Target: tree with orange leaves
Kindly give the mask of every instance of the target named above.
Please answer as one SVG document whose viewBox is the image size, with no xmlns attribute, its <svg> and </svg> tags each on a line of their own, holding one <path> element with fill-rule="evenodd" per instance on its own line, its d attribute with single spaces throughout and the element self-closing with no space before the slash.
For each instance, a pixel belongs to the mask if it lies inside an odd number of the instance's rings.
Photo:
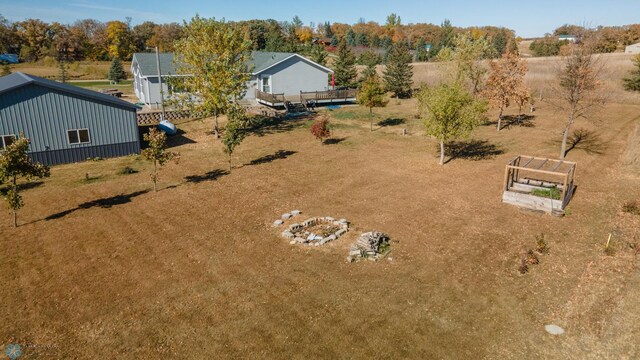
<svg viewBox="0 0 640 360">
<path fill-rule="evenodd" d="M 529 91 L 524 82 L 524 77 L 528 70 L 527 63 L 517 55 L 508 51 L 498 60 L 489 62 L 489 74 L 483 95 L 488 99 L 491 104 L 497 107 L 500 111 L 498 118 L 497 132 L 501 130 L 501 123 L 504 110 L 509 107 L 512 101 L 521 102 L 525 102 L 524 98 L 528 97 Z"/>
</svg>

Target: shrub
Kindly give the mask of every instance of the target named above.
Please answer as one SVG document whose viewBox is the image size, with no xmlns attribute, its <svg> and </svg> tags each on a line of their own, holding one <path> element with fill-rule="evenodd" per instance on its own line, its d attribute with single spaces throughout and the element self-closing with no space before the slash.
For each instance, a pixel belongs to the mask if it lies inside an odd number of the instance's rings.
<svg viewBox="0 0 640 360">
<path fill-rule="evenodd" d="M 330 126 L 329 121 L 325 115 L 315 120 L 310 129 L 311 133 L 318 139 L 319 139 L 321 143 L 324 143 L 324 139 L 325 139 L 331 136 Z"/>
<path fill-rule="evenodd" d="M 518 266 L 518 271 L 522 274 L 526 274 L 528 271 L 529 270 L 528 265 L 525 257 L 521 261 L 519 268 Z"/>
<path fill-rule="evenodd" d="M 533 250 L 528 250 L 525 256 L 525 257 L 527 264 L 531 265 L 535 265 L 539 264 L 539 259 L 535 253 L 534 254 Z"/>
<path fill-rule="evenodd" d="M 622 209 L 623 212 L 631 214 L 640 216 L 640 202 L 634 200 L 632 201 L 628 201 L 623 204 Z"/>
<path fill-rule="evenodd" d="M 138 171 L 128 166 L 126 166 L 118 171 L 118 174 L 121 175 L 126 175 L 138 173 Z"/>
<path fill-rule="evenodd" d="M 549 252 L 549 248 L 545 240 L 544 233 L 540 233 L 542 234 L 536 235 L 536 251 L 541 254 L 546 254 Z"/>
</svg>

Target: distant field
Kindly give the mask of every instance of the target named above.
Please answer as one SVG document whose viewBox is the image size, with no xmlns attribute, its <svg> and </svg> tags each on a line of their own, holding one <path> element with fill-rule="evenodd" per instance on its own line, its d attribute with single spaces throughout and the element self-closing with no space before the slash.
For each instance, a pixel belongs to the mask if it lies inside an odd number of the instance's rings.
<svg viewBox="0 0 640 360">
<path fill-rule="evenodd" d="M 71 79 L 86 80 L 102 80 L 107 78 L 107 74 L 111 63 L 107 61 L 81 61 L 77 62 L 69 63 L 68 74 Z M 52 61 L 48 62 L 43 61 L 36 63 L 22 63 L 10 66 L 13 72 L 18 71 L 37 76 L 46 78 L 55 79 L 59 76 L 59 70 L 55 62 Z M 130 62 L 123 62 L 123 67 L 128 76 L 129 74 Z"/>
</svg>

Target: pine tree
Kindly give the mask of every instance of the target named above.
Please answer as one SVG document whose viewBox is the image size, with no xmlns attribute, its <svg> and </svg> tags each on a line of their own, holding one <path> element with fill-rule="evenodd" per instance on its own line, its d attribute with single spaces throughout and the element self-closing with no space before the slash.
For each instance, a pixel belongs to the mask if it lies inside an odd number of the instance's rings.
<svg viewBox="0 0 640 360">
<path fill-rule="evenodd" d="M 17 180 L 21 177 L 28 181 L 35 177 L 41 178 L 50 176 L 49 168 L 39 163 L 33 162 L 27 154 L 30 144 L 30 140 L 24 137 L 24 134 L 20 134 L 19 138 L 14 140 L 12 143 L 5 147 L 4 151 L 0 151 L 0 183 L 4 183 L 5 181 L 9 181 L 9 188 L 6 194 L 5 198 L 9 206 L 13 213 L 13 225 L 17 228 L 17 211 L 24 206 L 23 200 L 19 193 L 20 189 L 17 184 Z"/>
<path fill-rule="evenodd" d="M 339 41 L 337 36 L 335 35 L 334 34 L 331 38 L 331 46 L 335 47 L 339 45 Z"/>
<path fill-rule="evenodd" d="M 354 31 L 350 28 L 345 37 L 346 37 L 347 44 L 350 46 L 356 46 L 356 35 Z"/>
<path fill-rule="evenodd" d="M 116 84 L 125 79 L 126 79 L 126 73 L 125 73 L 121 62 L 119 58 L 115 57 L 117 58 L 113 58 L 108 74 L 108 78 L 112 83 L 116 83 Z"/>
<path fill-rule="evenodd" d="M 640 91 L 640 55 L 638 55 L 632 60 L 635 66 L 635 67 L 630 73 L 629 77 L 624 78 L 624 86 L 625 90 L 632 91 Z"/>
<path fill-rule="evenodd" d="M 328 55 L 327 51 L 325 50 L 323 46 L 319 45 L 313 45 L 312 47 L 310 56 L 311 60 L 321 65 L 325 66 Z"/>
<path fill-rule="evenodd" d="M 387 66 L 383 77 L 385 86 L 385 90 L 392 92 L 395 97 L 400 98 L 405 98 L 411 95 L 412 78 L 413 74 L 413 68 L 411 65 L 412 58 L 407 44 L 403 42 L 394 45 L 389 54 L 387 61 Z"/>
<path fill-rule="evenodd" d="M 334 64 L 335 80 L 339 86 L 348 87 L 352 87 L 355 83 L 357 74 L 357 70 L 355 66 L 355 56 L 344 39 L 340 43 L 338 49 L 338 57 Z"/>
</svg>

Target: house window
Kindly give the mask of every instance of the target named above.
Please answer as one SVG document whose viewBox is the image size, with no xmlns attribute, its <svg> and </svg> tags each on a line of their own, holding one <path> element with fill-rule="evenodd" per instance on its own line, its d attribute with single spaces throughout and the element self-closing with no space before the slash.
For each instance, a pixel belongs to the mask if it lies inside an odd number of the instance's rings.
<svg viewBox="0 0 640 360">
<path fill-rule="evenodd" d="M 2 149 L 4 149 L 8 146 L 12 144 L 15 140 L 16 139 L 15 135 L 2 135 L 0 139 L 0 144 L 2 147 Z"/>
<path fill-rule="evenodd" d="M 69 144 L 80 144 L 89 143 L 90 141 L 89 130 L 87 129 L 71 129 L 73 130 L 68 130 L 68 138 Z"/>
<path fill-rule="evenodd" d="M 263 76 L 262 79 L 262 85 L 261 83 L 262 92 L 269 93 L 271 93 L 271 76 Z"/>
</svg>

